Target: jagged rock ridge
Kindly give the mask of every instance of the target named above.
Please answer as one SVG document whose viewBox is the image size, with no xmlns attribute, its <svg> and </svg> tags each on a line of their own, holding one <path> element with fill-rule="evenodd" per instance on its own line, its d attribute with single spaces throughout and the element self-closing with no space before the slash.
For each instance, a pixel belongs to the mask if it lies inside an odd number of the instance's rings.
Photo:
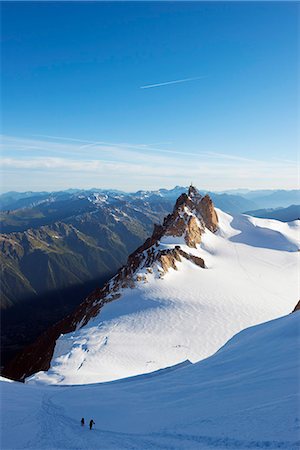
<svg viewBox="0 0 300 450">
<path fill-rule="evenodd" d="M 93 303 L 89 296 L 85 303 L 86 314 L 79 319 L 80 326 L 84 326 L 90 319 L 98 314 L 101 307 L 106 303 L 120 297 L 119 290 L 123 288 L 133 288 L 136 282 L 147 282 L 147 272 L 152 274 L 155 269 L 158 277 L 162 277 L 170 268 L 177 270 L 177 263 L 183 258 L 188 259 L 200 267 L 205 268 L 205 263 L 203 259 L 181 249 L 180 245 L 176 245 L 175 248 L 165 249 L 160 249 L 160 241 L 165 236 L 171 236 L 182 237 L 188 247 L 195 248 L 201 241 L 201 235 L 207 229 L 214 233 L 218 228 L 218 217 L 213 205 L 213 203 L 208 195 L 202 197 L 194 187 L 190 185 L 188 194 L 183 193 L 177 200 L 172 213 L 165 218 L 162 225 L 155 225 L 152 236 L 145 241 L 145 243 L 129 256 L 127 264 L 110 280 L 97 295 L 96 291 L 92 297 Z"/>
<path fill-rule="evenodd" d="M 208 195 L 202 197 L 194 186 L 189 186 L 188 194 L 182 193 L 177 200 L 172 213 L 165 218 L 162 225 L 155 225 L 152 236 L 146 240 L 144 244 L 129 256 L 127 263 L 102 289 L 97 289 L 82 302 L 74 313 L 52 327 L 23 352 L 20 356 L 14 359 L 3 371 L 6 376 L 17 379 L 22 379 L 41 370 L 48 370 L 57 338 L 62 334 L 66 334 L 87 324 L 91 318 L 97 316 L 103 305 L 120 297 L 120 290 L 124 288 L 134 288 L 135 284 L 141 282 L 147 282 L 147 274 L 151 273 L 160 278 L 171 268 L 177 271 L 177 263 L 184 258 L 205 269 L 205 263 L 203 259 L 182 249 L 180 245 L 166 249 L 160 247 L 160 241 L 166 236 L 182 237 L 182 243 L 191 248 L 195 248 L 201 241 L 202 234 L 207 230 L 214 232 L 218 230 L 218 217 L 212 201 Z"/>
</svg>

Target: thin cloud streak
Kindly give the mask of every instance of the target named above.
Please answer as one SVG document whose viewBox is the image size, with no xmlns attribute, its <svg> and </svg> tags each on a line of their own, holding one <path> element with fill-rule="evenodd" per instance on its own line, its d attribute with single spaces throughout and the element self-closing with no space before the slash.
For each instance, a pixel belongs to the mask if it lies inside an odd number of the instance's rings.
<svg viewBox="0 0 300 450">
<path fill-rule="evenodd" d="M 46 140 L 35 140 L 24 138 L 2 135 L 2 142 L 0 145 L 0 150 L 2 147 L 3 156 L 7 153 L 16 152 L 20 151 L 23 153 L 33 151 L 43 152 L 46 156 L 55 153 L 59 156 L 63 154 L 83 159 L 88 156 L 92 159 L 98 159 L 104 156 L 106 161 L 111 161 L 114 156 L 115 162 L 126 161 L 130 162 L 135 161 L 143 162 L 147 164 L 151 162 L 168 164 L 172 160 L 178 156 L 178 163 L 182 164 L 182 157 L 193 157 L 195 161 L 201 162 L 208 161 L 219 164 L 229 165 L 228 160 L 233 164 L 239 164 L 243 163 L 261 165 L 279 165 L 283 162 L 286 164 L 297 164 L 297 161 L 286 161 L 275 158 L 267 161 L 262 159 L 246 158 L 237 155 L 212 151 L 198 150 L 200 151 L 183 151 L 171 149 L 165 149 L 154 147 L 155 144 L 140 144 L 120 143 L 100 141 L 90 141 L 66 137 L 50 136 L 46 137 L 52 140 L 61 140 L 61 142 L 50 142 Z M 65 141 L 71 141 L 67 144 Z M 82 153 L 83 149 L 85 153 Z"/>
<path fill-rule="evenodd" d="M 152 146 L 156 144 L 140 144 L 116 143 L 101 141 L 88 141 L 77 139 L 62 137 L 47 136 L 47 139 L 60 140 L 63 142 L 36 141 L 28 139 L 16 138 L 9 136 L 2 136 L 2 147 L 5 148 L 5 145 L 9 144 L 10 146 L 15 144 L 19 146 L 15 148 L 15 151 L 28 149 L 44 151 L 45 150 L 54 152 L 67 150 L 71 153 L 72 151 L 78 153 L 83 150 L 92 150 L 108 152 L 115 152 L 122 156 L 126 155 L 125 151 L 130 152 L 130 155 L 138 154 L 142 155 L 143 153 L 148 159 L 150 152 L 165 154 L 170 157 L 174 155 L 180 155 L 184 157 L 189 156 L 198 157 L 202 154 L 195 152 L 186 152 L 169 149 L 170 150 L 154 147 Z M 70 141 L 71 143 L 64 144 L 64 141 Z M 78 145 L 83 143 L 85 145 Z"/>
<path fill-rule="evenodd" d="M 214 191 L 235 188 L 242 186 L 249 188 L 281 188 L 290 189 L 295 188 L 297 178 L 295 168 L 289 165 L 267 162 L 263 165 L 253 165 L 243 161 L 237 166 L 218 160 L 207 160 L 202 162 L 189 159 L 180 162 L 174 159 L 167 164 L 159 164 L 157 159 L 150 159 L 147 163 L 136 161 L 131 158 L 126 161 L 118 161 L 86 158 L 78 160 L 73 158 L 48 157 L 29 157 L 24 158 L 8 157 L 0 158 L 0 163 L 3 169 L 2 191 L 35 189 L 40 190 L 49 190 L 66 189 L 71 187 L 90 188 L 94 186 L 98 187 L 115 188 L 128 191 L 142 188 L 147 189 L 155 189 L 180 184 L 186 185 L 192 179 L 203 188 Z M 274 184 L 274 173 L 280 170 L 280 186 Z"/>
<path fill-rule="evenodd" d="M 61 140 L 81 143 L 85 144 L 78 148 L 80 149 L 90 148 L 98 146 L 109 146 L 108 149 L 109 151 L 111 147 L 117 149 L 129 149 L 145 151 L 147 150 L 151 150 L 164 153 L 164 152 L 169 153 L 174 153 L 174 151 L 157 148 L 153 147 L 155 145 L 171 145 L 173 142 L 167 142 L 147 144 L 140 144 L 120 143 L 101 141 L 94 141 L 78 139 L 66 137 L 53 136 L 47 135 L 33 135 L 33 137 L 40 137 L 52 140 Z M 181 152 L 176 153 L 184 155 L 187 153 Z M 189 155 L 195 155 L 194 153 Z"/>
<path fill-rule="evenodd" d="M 0 156 L 0 164 L 3 168 L 2 190 L 25 189 L 36 187 L 41 190 L 46 189 L 55 190 L 58 185 L 66 187 L 85 187 L 98 186 L 101 179 L 101 186 L 126 190 L 137 188 L 153 188 L 164 187 L 182 183 L 186 184 L 192 179 L 199 180 L 198 184 L 209 190 L 221 190 L 240 187 L 257 188 L 273 188 L 275 180 L 280 177 L 280 183 L 279 188 L 293 188 L 296 184 L 297 177 L 295 165 L 288 161 L 284 162 L 276 159 L 260 161 L 226 153 L 216 152 L 186 152 L 158 149 L 141 143 L 139 148 L 131 144 L 120 144 L 101 145 L 94 141 L 89 141 L 89 146 L 82 149 L 83 142 L 63 139 L 59 142 L 39 141 L 6 136 L 2 136 L 2 159 Z M 60 184 L 63 177 L 67 180 Z"/>
<path fill-rule="evenodd" d="M 278 165 L 270 162 L 260 166 L 250 166 L 244 163 L 238 167 L 238 174 L 235 166 L 226 166 L 222 163 L 209 161 L 198 163 L 191 161 L 182 162 L 174 161 L 167 166 L 157 166 L 155 159 L 146 165 L 140 162 L 107 160 L 99 159 L 76 159 L 57 157 L 43 157 L 20 158 L 6 157 L 0 158 L 0 163 L 3 168 L 18 169 L 58 169 L 93 172 L 105 169 L 108 178 L 113 170 L 122 171 L 124 175 L 128 172 L 143 174 L 158 174 L 162 175 L 168 173 L 175 177 L 182 173 L 197 174 L 202 174 L 206 176 L 216 175 L 226 177 L 230 176 L 238 177 L 255 178 L 258 173 L 263 174 L 268 177 L 275 177 L 271 169 L 278 169 Z M 280 169 L 282 174 L 286 172 L 291 174 L 291 166 L 281 166 Z"/>
<path fill-rule="evenodd" d="M 159 83 L 148 85 L 140 86 L 140 89 L 148 89 L 158 87 L 175 84 L 198 80 L 201 79 L 206 78 L 206 76 L 199 76 L 201 77 L 197 77 L 182 79 L 176 80 Z"/>
</svg>

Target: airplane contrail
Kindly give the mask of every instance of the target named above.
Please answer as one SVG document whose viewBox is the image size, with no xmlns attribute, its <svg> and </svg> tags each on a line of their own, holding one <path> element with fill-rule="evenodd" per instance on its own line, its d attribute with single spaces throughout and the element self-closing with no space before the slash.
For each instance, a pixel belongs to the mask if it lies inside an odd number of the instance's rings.
<svg viewBox="0 0 300 450">
<path fill-rule="evenodd" d="M 158 87 L 167 85 L 181 83 L 201 79 L 206 77 L 204 76 L 199 76 L 201 77 L 197 77 L 182 79 L 171 81 L 164 82 L 155 84 L 140 86 L 140 89 L 146 89 Z"/>
</svg>

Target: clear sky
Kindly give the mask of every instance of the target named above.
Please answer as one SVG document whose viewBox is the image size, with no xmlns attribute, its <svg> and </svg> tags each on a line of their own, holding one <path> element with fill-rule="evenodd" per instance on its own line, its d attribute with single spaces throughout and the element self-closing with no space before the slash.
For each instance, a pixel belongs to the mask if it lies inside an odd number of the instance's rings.
<svg viewBox="0 0 300 450">
<path fill-rule="evenodd" d="M 286 2 L 211 2 L 141 3 L 53 2 L 45 3 L 9 2 L 2 5 L 2 161 L 5 173 L 2 178 L 2 190 L 55 190 L 73 187 L 86 188 L 94 187 L 117 188 L 125 190 L 150 189 L 193 183 L 199 187 L 214 190 L 237 188 L 297 188 L 297 110 L 299 106 L 297 95 L 299 23 L 299 4 Z"/>
</svg>

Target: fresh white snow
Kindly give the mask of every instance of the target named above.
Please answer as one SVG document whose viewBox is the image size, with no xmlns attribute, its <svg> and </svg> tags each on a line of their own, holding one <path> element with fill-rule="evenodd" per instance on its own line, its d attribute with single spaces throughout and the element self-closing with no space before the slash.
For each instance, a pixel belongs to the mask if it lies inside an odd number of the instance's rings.
<svg viewBox="0 0 300 450">
<path fill-rule="evenodd" d="M 298 257 L 299 221 L 287 223 L 241 215 L 233 217 L 217 209 L 220 225 L 219 231 L 215 234 L 207 230 L 202 237 L 202 242 L 195 250 L 187 247 L 182 238 L 164 237 L 159 248 L 171 248 L 179 244 L 184 251 L 204 258 L 206 269 L 201 268 L 186 259 L 178 264 L 178 271 L 171 269 L 162 278 L 158 278 L 156 269 L 151 275 L 146 269 L 141 270 L 148 282 L 137 282 L 134 289 L 122 289 L 120 298 L 104 306 L 99 315 L 83 327 L 58 339 L 49 372 L 40 372 L 29 378 L 28 383 L 65 384 L 82 384 L 109 381 L 155 371 L 188 360 L 194 363 L 213 354 L 235 334 L 247 327 L 279 317 L 292 311 L 299 298 Z"/>
<path fill-rule="evenodd" d="M 300 444 L 299 375 L 300 311 L 282 318 L 244 330 L 232 339 L 212 357 L 192 365 L 187 364 L 154 374 L 150 374 L 107 383 L 79 386 L 51 386 L 1 382 L 2 427 L 1 434 L 1 446 L 2 450 L 23 449 L 96 449 L 113 450 L 132 449 L 138 450 L 159 449 L 198 449 L 202 450 L 215 449 L 276 449 L 297 450 Z M 90 431 L 86 423 L 92 418 L 95 422 L 95 428 Z M 86 427 L 80 427 L 81 417 L 85 417 Z M 201 348 L 201 340 L 196 343 Z"/>
</svg>

